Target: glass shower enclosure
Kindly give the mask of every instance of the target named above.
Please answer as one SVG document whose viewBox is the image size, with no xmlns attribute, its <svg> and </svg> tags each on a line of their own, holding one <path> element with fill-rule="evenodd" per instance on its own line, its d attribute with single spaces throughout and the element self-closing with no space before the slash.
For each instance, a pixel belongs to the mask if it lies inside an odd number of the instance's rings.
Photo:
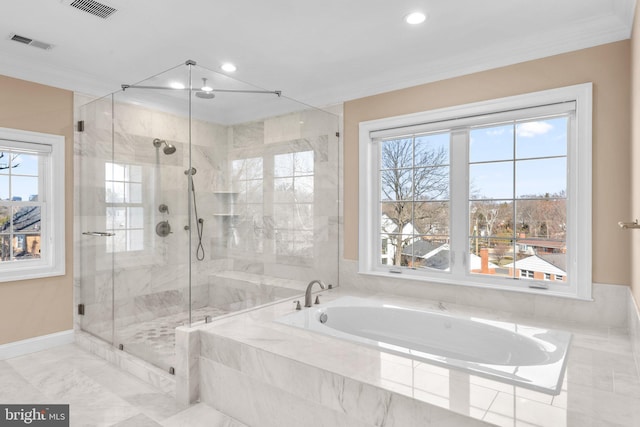
<svg viewBox="0 0 640 427">
<path fill-rule="evenodd" d="M 234 313 L 302 294 L 312 278 L 338 285 L 339 223 L 338 188 L 339 159 L 338 116 L 297 102 L 279 92 L 259 88 L 189 62 L 179 66 L 79 107 L 79 131 L 76 143 L 77 186 L 80 234 L 78 249 L 81 316 L 80 329 L 161 368 L 172 372 L 175 355 L 175 328 Z"/>
</svg>

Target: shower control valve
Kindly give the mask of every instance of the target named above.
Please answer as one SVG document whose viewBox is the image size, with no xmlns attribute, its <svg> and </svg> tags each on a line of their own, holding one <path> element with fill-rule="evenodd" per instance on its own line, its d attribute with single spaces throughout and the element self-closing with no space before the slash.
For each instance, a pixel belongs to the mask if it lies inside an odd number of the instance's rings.
<svg viewBox="0 0 640 427">
<path fill-rule="evenodd" d="M 160 221 L 156 226 L 156 234 L 161 237 L 166 237 L 170 234 L 172 233 L 171 228 L 171 227 L 168 221 Z"/>
</svg>

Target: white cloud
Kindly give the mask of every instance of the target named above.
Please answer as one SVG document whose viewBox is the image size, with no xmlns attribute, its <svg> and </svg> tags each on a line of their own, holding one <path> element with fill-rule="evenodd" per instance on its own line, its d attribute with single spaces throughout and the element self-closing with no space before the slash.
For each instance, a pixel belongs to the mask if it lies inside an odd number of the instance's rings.
<svg viewBox="0 0 640 427">
<path fill-rule="evenodd" d="M 505 128 L 503 127 L 499 128 L 495 128 L 487 130 L 486 133 L 489 136 L 499 136 L 504 134 L 505 132 Z"/>
<path fill-rule="evenodd" d="M 528 123 L 519 124 L 517 127 L 517 134 L 519 137 L 530 138 L 535 136 L 544 134 L 550 131 L 554 127 L 547 122 L 526 122 Z"/>
</svg>

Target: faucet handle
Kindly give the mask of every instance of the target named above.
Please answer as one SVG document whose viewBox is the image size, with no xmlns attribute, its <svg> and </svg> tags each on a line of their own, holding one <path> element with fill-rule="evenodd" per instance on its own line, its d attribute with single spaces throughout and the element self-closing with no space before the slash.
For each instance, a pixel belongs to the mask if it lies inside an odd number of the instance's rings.
<svg viewBox="0 0 640 427">
<path fill-rule="evenodd" d="M 317 295 L 315 300 L 314 304 L 320 304 L 319 295 Z"/>
<path fill-rule="evenodd" d="M 294 304 L 296 304 L 295 310 L 301 310 L 301 305 L 299 300 L 293 301 Z"/>
</svg>

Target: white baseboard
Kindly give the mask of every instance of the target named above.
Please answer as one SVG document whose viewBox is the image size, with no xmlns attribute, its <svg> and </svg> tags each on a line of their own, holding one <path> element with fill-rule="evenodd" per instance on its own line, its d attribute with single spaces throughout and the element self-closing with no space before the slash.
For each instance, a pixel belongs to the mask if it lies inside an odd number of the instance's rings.
<svg viewBox="0 0 640 427">
<path fill-rule="evenodd" d="M 28 339 L 0 345 L 0 360 L 3 360 L 51 348 L 62 345 L 69 344 L 74 342 L 74 332 L 72 329 L 51 334 L 36 337 Z"/>
</svg>

